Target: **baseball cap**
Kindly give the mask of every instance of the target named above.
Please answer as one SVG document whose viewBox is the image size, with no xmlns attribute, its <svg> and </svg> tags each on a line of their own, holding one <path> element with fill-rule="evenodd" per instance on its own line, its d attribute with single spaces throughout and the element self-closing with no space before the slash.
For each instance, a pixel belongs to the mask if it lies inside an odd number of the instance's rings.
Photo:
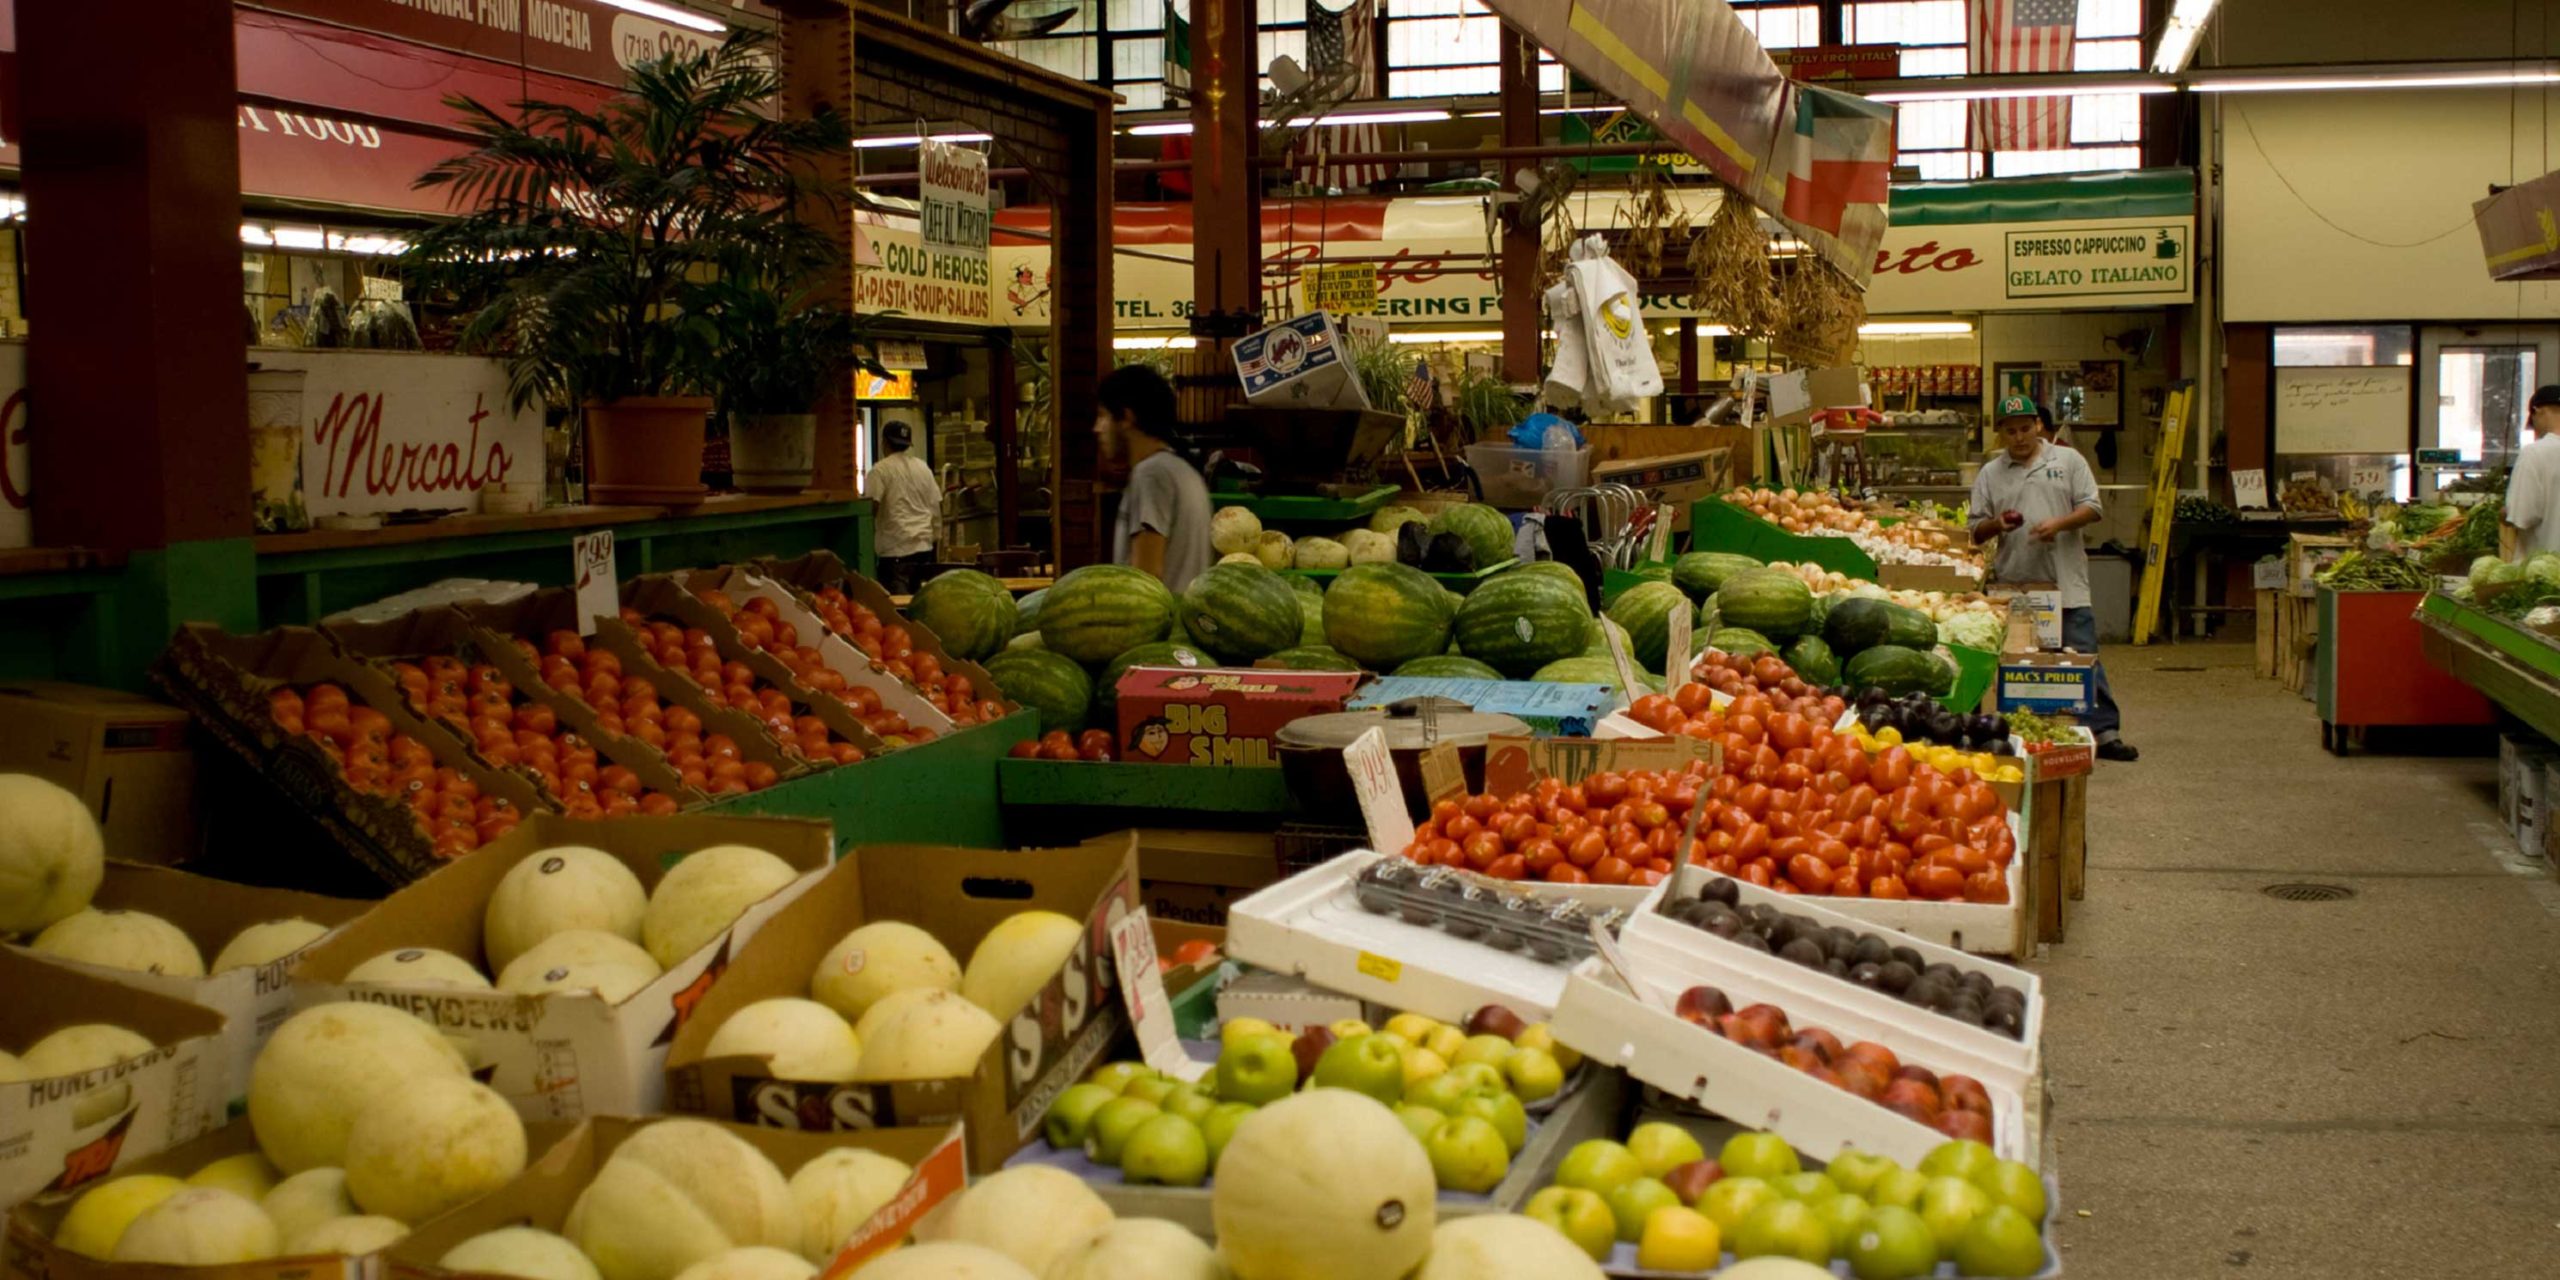
<svg viewBox="0 0 2560 1280">
<path fill-rule="evenodd" d="M 1995 416 L 1996 421 L 2019 417 L 2041 418 L 2041 410 L 2031 397 L 2014 393 L 2000 399 Z M 2560 387 L 2550 388 L 2556 397 L 2560 397 Z M 2555 403 L 2560 403 L 2560 399 L 2555 399 Z"/>
<path fill-rule="evenodd" d="M 2529 409 L 2538 409 L 2548 407 L 2560 407 L 2560 385 L 2544 385 L 2536 390 L 2530 400 Z"/>
</svg>

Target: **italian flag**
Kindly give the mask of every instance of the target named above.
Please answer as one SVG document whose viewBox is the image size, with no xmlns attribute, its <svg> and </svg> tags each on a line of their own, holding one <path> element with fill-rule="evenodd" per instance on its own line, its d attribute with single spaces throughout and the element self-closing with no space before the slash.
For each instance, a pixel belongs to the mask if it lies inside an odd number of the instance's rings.
<svg viewBox="0 0 2560 1280">
<path fill-rule="evenodd" d="M 1850 205 L 1886 203 L 1894 141 L 1893 107 L 1816 85 L 1791 83 L 1792 131 L 1781 134 L 1779 148 L 1786 158 L 1783 215 L 1825 233 L 1840 234 Z"/>
</svg>

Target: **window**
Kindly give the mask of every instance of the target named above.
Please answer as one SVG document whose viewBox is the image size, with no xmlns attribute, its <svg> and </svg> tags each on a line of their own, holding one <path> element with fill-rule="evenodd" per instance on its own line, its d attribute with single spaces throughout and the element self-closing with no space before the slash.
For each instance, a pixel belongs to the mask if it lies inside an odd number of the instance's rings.
<svg viewBox="0 0 2560 1280">
<path fill-rule="evenodd" d="M 2142 97 L 2130 94 L 2074 95 L 2069 150 L 1987 154 L 1969 150 L 1969 108 L 1963 103 L 1906 103 L 1899 107 L 1896 163 L 1917 169 L 1925 182 L 2128 169 L 2141 165 Z M 1905 77 L 1960 76 L 1968 72 L 1965 0 L 1851 0 L 1842 8 L 1843 38 L 1850 43 L 1901 45 L 1900 68 Z M 2143 68 L 2141 33 L 2143 0 L 2080 0 L 2074 63 L 2078 71 L 2134 71 Z"/>
<path fill-rule="evenodd" d="M 1501 21 L 1477 0 L 1383 0 L 1387 67 L 1387 98 L 1420 98 L 1491 95 L 1499 91 L 1498 43 Z M 1541 92 L 1561 92 L 1565 87 L 1565 68 L 1541 49 L 1539 76 Z"/>
</svg>

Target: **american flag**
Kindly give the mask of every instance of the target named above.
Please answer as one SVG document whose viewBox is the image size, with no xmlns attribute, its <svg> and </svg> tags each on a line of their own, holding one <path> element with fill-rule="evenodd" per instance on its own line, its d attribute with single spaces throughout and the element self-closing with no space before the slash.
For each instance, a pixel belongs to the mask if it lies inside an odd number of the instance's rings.
<svg viewBox="0 0 2560 1280">
<path fill-rule="evenodd" d="M 1977 76 L 2067 72 L 2072 70 L 2078 0 L 1968 0 L 1970 73 Z M 2064 149 L 2070 142 L 2070 99 L 2060 96 L 1987 99 L 1972 105 L 1972 147 L 1986 151 Z"/>
<path fill-rule="evenodd" d="M 1418 356 L 1406 386 L 1406 408 L 1409 413 L 1427 415 L 1434 408 L 1437 396 L 1436 378 L 1427 358 Z"/>
<path fill-rule="evenodd" d="M 1377 98 L 1373 36 L 1377 25 L 1374 0 L 1360 0 L 1340 10 L 1329 10 L 1312 0 L 1306 3 L 1307 71 L 1320 78 L 1338 67 L 1347 67 L 1353 72 L 1349 97 L 1354 102 Z M 1379 127 L 1371 123 L 1345 126 L 1317 126 L 1298 145 L 1299 155 L 1310 159 L 1320 150 L 1327 153 L 1373 152 L 1382 149 Z M 1394 172 L 1387 164 L 1326 165 L 1306 163 L 1299 166 L 1309 182 L 1348 189 L 1383 182 Z"/>
</svg>

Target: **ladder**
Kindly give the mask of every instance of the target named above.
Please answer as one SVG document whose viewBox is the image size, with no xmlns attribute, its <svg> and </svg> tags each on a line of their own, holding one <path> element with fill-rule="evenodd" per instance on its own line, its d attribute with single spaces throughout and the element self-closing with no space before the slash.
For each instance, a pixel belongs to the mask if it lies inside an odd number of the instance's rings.
<svg viewBox="0 0 2560 1280">
<path fill-rule="evenodd" d="M 2179 468 L 2195 392 L 2191 381 L 2176 385 L 2166 399 L 2151 479 L 2149 519 L 2144 541 L 2145 558 L 2132 638 L 2135 645 L 2147 645 L 2159 629 L 2168 564 L 2169 541 L 2179 490 Z"/>
</svg>

